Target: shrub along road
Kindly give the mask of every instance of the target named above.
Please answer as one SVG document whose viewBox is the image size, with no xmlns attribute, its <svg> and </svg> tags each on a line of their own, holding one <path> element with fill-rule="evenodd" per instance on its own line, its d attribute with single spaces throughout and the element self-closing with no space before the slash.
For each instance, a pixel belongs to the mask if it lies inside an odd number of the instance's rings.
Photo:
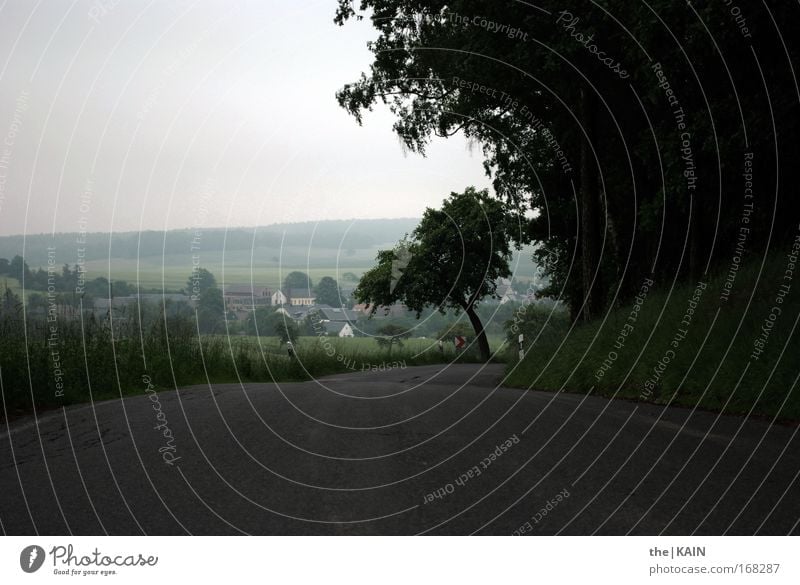
<svg viewBox="0 0 800 585">
<path fill-rule="evenodd" d="M 782 534 L 800 532 L 800 442 L 796 427 L 709 413 L 580 395 L 542 393 L 500 386 L 503 366 L 430 366 L 338 375 L 311 382 L 284 384 L 222 384 L 155 393 L 143 380 L 144 395 L 51 411 L 16 421 L 0 432 L 0 525 L 5 534 L 229 534 L 413 534 L 417 533 L 646 534 Z"/>
</svg>

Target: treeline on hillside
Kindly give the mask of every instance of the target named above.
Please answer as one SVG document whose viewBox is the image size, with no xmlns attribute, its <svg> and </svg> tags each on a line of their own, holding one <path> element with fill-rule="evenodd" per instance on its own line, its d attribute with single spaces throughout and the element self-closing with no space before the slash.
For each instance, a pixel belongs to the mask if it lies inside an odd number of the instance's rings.
<svg viewBox="0 0 800 585">
<path fill-rule="evenodd" d="M 749 254 L 761 256 L 767 246 L 778 248 L 797 233 L 800 199 L 790 195 L 800 181 L 798 91 L 792 63 L 800 61 L 800 38 L 792 28 L 800 17 L 798 3 L 746 3 L 734 13 L 727 2 L 708 3 L 551 0 L 531 4 L 490 0 L 361 0 L 340 0 L 336 20 L 340 25 L 355 17 L 369 17 L 380 35 L 370 47 L 375 56 L 369 74 L 341 89 L 338 103 L 359 119 L 377 101 L 387 102 L 396 116 L 395 130 L 408 148 L 423 153 L 431 136 L 449 136 L 459 131 L 482 146 L 487 170 L 500 197 L 537 212 L 528 225 L 532 239 L 541 243 L 536 255 L 551 277 L 551 293 L 568 301 L 574 317 L 588 320 L 602 315 L 611 304 L 634 297 L 644 279 L 655 278 L 656 284 L 703 279 L 709 266 L 725 269 Z"/>
<path fill-rule="evenodd" d="M 332 220 L 275 225 L 253 228 L 205 228 L 200 232 L 188 229 L 181 230 L 79 234 L 71 233 L 20 235 L 0 237 L 0 257 L 9 258 L 22 254 L 24 245 L 26 262 L 31 266 L 45 266 L 48 259 L 48 247 L 56 248 L 61 259 L 68 259 L 60 251 L 71 250 L 77 259 L 77 247 L 82 248 L 81 259 L 88 261 L 112 257 L 133 259 L 139 257 L 179 254 L 190 254 L 198 250 L 205 252 L 240 250 L 267 247 L 278 250 L 283 246 L 311 246 L 322 249 L 360 249 L 369 248 L 398 239 L 414 228 L 418 219 L 370 219 L 366 220 Z"/>
<path fill-rule="evenodd" d="M 108 297 L 112 295 L 123 296 L 135 293 L 137 288 L 123 280 L 115 280 L 112 288 L 108 280 L 104 276 L 86 280 L 78 265 L 70 267 L 67 263 L 60 267 L 39 268 L 33 271 L 21 256 L 17 255 L 10 260 L 0 257 L 0 279 L 4 276 L 15 279 L 20 283 L 24 282 L 26 289 L 35 291 L 57 293 L 74 293 L 79 296 L 100 297 Z"/>
</svg>

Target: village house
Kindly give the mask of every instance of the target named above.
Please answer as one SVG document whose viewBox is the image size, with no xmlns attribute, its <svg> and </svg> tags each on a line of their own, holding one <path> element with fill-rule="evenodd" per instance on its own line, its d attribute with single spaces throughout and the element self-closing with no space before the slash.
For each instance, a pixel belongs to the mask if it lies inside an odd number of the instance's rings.
<svg viewBox="0 0 800 585">
<path fill-rule="evenodd" d="M 236 313 L 253 310 L 260 307 L 269 306 L 272 304 L 272 291 L 268 288 L 262 286 L 246 285 L 225 285 L 223 289 L 223 297 L 226 310 Z"/>
<path fill-rule="evenodd" d="M 336 308 L 325 305 L 322 305 L 315 308 L 314 311 L 320 322 L 348 322 L 353 323 L 357 321 L 361 313 L 345 308 Z"/>
<path fill-rule="evenodd" d="M 336 336 L 342 338 L 347 337 L 351 338 L 354 337 L 354 332 L 350 323 L 344 322 L 324 322 L 322 325 L 326 332 L 327 336 L 332 337 Z"/>
<path fill-rule="evenodd" d="M 271 302 L 272 306 L 280 307 L 280 306 L 289 304 L 288 297 L 279 289 L 274 292 L 271 296 Z"/>
<path fill-rule="evenodd" d="M 304 288 L 292 288 L 284 291 L 285 297 L 288 297 L 288 303 L 293 306 L 309 306 L 314 305 L 317 296 L 310 289 Z"/>
</svg>

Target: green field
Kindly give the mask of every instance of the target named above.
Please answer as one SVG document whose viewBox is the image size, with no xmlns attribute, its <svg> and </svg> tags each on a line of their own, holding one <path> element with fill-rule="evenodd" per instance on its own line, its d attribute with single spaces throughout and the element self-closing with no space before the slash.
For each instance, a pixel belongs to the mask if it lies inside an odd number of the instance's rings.
<svg viewBox="0 0 800 585">
<path fill-rule="evenodd" d="M 372 266 L 378 249 L 358 250 L 350 255 L 333 250 L 315 249 L 309 254 L 308 248 L 294 248 L 279 258 L 274 250 L 262 250 L 252 253 L 247 250 L 238 250 L 225 253 L 211 252 L 201 254 L 199 259 L 200 265 L 214 273 L 218 283 L 245 284 L 278 288 L 287 274 L 295 270 L 307 273 L 315 284 L 324 276 L 332 276 L 343 286 L 356 285 L 356 281 L 345 281 L 342 276 L 349 271 L 359 277 Z M 150 256 L 139 259 L 115 258 L 111 260 L 95 260 L 86 262 L 87 278 L 105 277 L 111 280 L 124 280 L 131 284 L 138 281 L 143 288 L 165 288 L 169 290 L 183 289 L 192 270 L 192 256 L 187 254 L 172 254 L 163 256 Z M 535 269 L 528 252 L 521 253 L 516 278 L 524 281 L 534 277 Z"/>
<path fill-rule="evenodd" d="M 218 251 L 199 254 L 199 265 L 211 271 L 219 284 L 251 284 L 277 288 L 288 273 L 297 270 L 307 272 L 315 283 L 324 276 L 333 276 L 343 285 L 348 284 L 341 276 L 348 271 L 359 276 L 370 266 L 376 252 L 366 251 L 338 260 L 334 250 L 314 250 L 314 256 L 306 259 L 301 250 L 295 250 L 285 259 L 279 258 L 274 250 L 252 252 L 245 250 L 235 250 L 224 254 Z M 150 256 L 139 259 L 115 258 L 111 260 L 95 260 L 86 262 L 87 278 L 105 277 L 111 280 L 124 280 L 131 284 L 138 281 L 143 288 L 162 288 L 177 290 L 183 288 L 192 271 L 193 260 L 190 254 L 173 254 L 162 256 Z"/>
</svg>

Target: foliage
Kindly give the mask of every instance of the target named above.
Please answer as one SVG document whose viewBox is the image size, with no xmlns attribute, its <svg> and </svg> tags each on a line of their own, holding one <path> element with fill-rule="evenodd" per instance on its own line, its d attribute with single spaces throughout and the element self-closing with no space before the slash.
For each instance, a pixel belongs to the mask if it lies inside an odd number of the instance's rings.
<svg viewBox="0 0 800 585">
<path fill-rule="evenodd" d="M 482 323 L 475 311 L 480 300 L 495 293 L 497 279 L 511 275 L 509 264 L 513 240 L 518 245 L 526 240 L 525 233 L 519 228 L 525 220 L 503 203 L 490 197 L 487 191 L 469 187 L 462 194 L 452 193 L 439 210 L 428 208 L 411 238 L 401 242 L 395 250 L 385 250 L 378 253 L 376 266 L 365 273 L 354 292 L 355 299 L 369 305 L 373 315 L 379 306 L 388 306 L 400 301 L 419 316 L 426 306 L 433 305 L 443 312 L 449 309 L 466 312 L 476 333 L 481 354 L 487 360 L 489 349 Z"/>
<path fill-rule="evenodd" d="M 342 306 L 344 300 L 336 280 L 329 276 L 321 278 L 316 287 L 316 304 L 322 304 L 329 305 L 333 307 L 338 307 Z"/>
<path fill-rule="evenodd" d="M 313 284 L 311 278 L 305 272 L 297 271 L 292 271 L 284 278 L 284 290 L 295 289 L 304 289 L 309 290 L 313 288 Z"/>
<path fill-rule="evenodd" d="M 225 311 L 223 295 L 221 290 L 217 288 L 207 288 L 201 295 L 197 307 L 197 313 L 198 327 L 202 333 L 212 333 L 222 331 Z"/>
<path fill-rule="evenodd" d="M 186 294 L 195 297 L 201 297 L 209 288 L 216 288 L 217 284 L 214 276 L 207 268 L 199 267 L 194 269 L 187 280 L 185 290 Z"/>
<path fill-rule="evenodd" d="M 379 337 L 376 337 L 376 342 L 382 347 L 388 348 L 389 355 L 391 353 L 392 347 L 395 345 L 402 348 L 403 340 L 411 337 L 411 332 L 405 328 L 391 323 L 387 323 L 378 329 Z"/>
<path fill-rule="evenodd" d="M 367 45 L 374 55 L 369 72 L 337 93 L 338 103 L 360 122 L 364 113 L 382 101 L 395 113 L 394 129 L 408 149 L 424 154 L 431 137 L 460 133 L 481 146 L 498 197 L 533 212 L 529 234 L 539 244 L 536 255 L 550 279 L 549 294 L 567 301 L 575 318 L 592 304 L 582 317 L 597 317 L 615 298 L 631 300 L 644 276 L 672 273 L 690 281 L 700 277 L 706 263 L 728 263 L 741 224 L 744 157 L 750 153 L 758 169 L 781 169 L 781 173 L 760 173 L 757 190 L 766 195 L 749 216 L 748 249 L 759 251 L 776 238 L 784 242 L 795 232 L 800 200 L 787 196 L 798 182 L 800 146 L 796 83 L 790 64 L 800 61 L 800 44 L 779 30 L 799 17 L 797 3 L 747 4 L 746 38 L 726 3 L 685 3 L 657 0 L 651 2 L 544 0 L 535 4 L 489 0 L 340 0 L 335 20 L 340 25 L 353 18 L 369 17 L 378 37 Z M 622 67 L 610 67 L 598 58 L 600 52 Z M 475 19 L 496 27 L 477 26 Z"/>
<path fill-rule="evenodd" d="M 282 313 L 274 312 L 267 319 L 268 327 L 272 335 L 276 336 L 282 344 L 295 341 L 299 336 L 299 328 L 295 321 Z"/>
</svg>

